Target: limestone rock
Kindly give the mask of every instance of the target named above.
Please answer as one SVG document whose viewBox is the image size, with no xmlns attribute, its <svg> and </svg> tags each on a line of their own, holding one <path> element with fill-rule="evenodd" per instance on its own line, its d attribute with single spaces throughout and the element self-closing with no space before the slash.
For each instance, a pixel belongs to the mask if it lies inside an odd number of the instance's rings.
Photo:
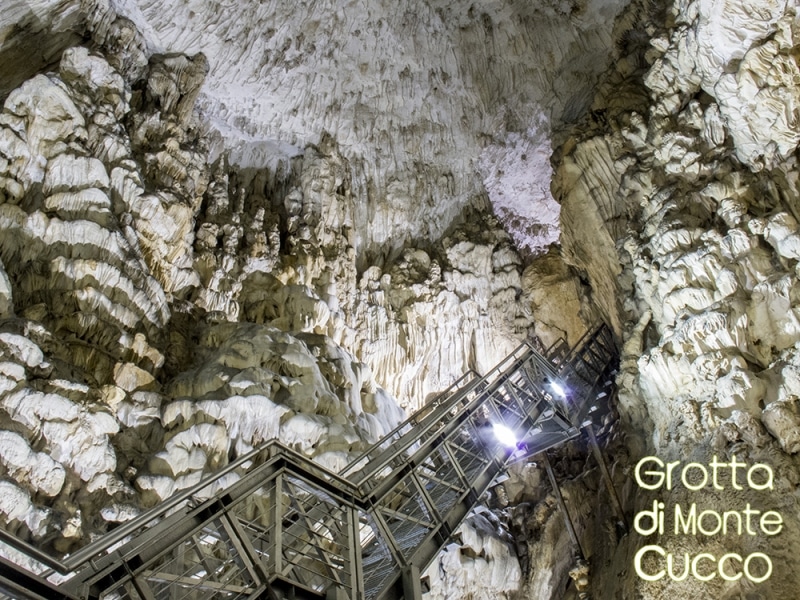
<svg viewBox="0 0 800 600">
<path fill-rule="evenodd" d="M 476 598 L 509 598 L 518 588 L 521 577 L 521 573 L 518 561 L 507 539 L 502 539 L 498 534 L 501 527 L 494 515 L 485 510 L 470 515 L 454 534 L 462 543 L 450 543 L 426 572 L 431 588 L 428 598 L 437 600 L 469 594 Z"/>
<path fill-rule="evenodd" d="M 570 346 L 574 346 L 588 328 L 580 318 L 581 306 L 580 284 L 576 276 L 571 273 L 561 257 L 555 253 L 550 253 L 537 259 L 525 269 L 522 275 L 522 288 L 530 303 L 530 309 L 535 320 L 534 329 L 535 333 L 545 348 L 549 347 L 561 338 Z"/>
<path fill-rule="evenodd" d="M 379 390 L 366 369 L 329 339 L 319 334 L 299 334 L 295 337 L 269 326 L 230 323 L 210 327 L 204 332 L 200 347 L 204 356 L 200 365 L 174 378 L 165 391 L 173 400 L 162 408 L 161 421 L 165 429 L 164 449 L 155 452 L 148 465 L 149 473 L 138 476 L 137 483 L 146 504 L 164 498 L 226 464 L 230 458 L 244 454 L 268 440 L 275 439 L 329 467 L 343 468 L 350 459 L 392 429 L 405 415 L 390 398 Z"/>
<path fill-rule="evenodd" d="M 35 536 L 40 537 L 46 532 L 49 515 L 48 511 L 36 508 L 32 503 L 29 494 L 11 483 L 6 481 L 0 481 L 0 513 L 7 524 L 16 521 L 24 523 Z"/>
<path fill-rule="evenodd" d="M 58 59 L 61 51 L 86 39 L 93 43 L 127 82 L 144 77 L 149 55 L 159 53 L 146 90 L 166 112 L 187 117 L 195 97 L 206 114 L 214 114 L 214 125 L 238 166 L 259 168 L 292 158 L 327 131 L 344 146 L 347 160 L 352 161 L 352 187 L 359 198 L 368 195 L 373 199 L 353 216 L 359 254 L 376 251 L 384 244 L 396 249 L 421 233 L 428 239 L 438 239 L 487 186 L 493 204 L 514 223 L 514 238 L 536 251 L 557 238 L 557 208 L 547 187 L 546 139 L 552 129 L 575 119 L 591 102 L 591 86 L 610 59 L 614 18 L 624 3 L 585 1 L 530 4 L 509 0 L 482 5 L 402 2 L 397 8 L 360 1 L 344 14 L 320 4 L 300 13 L 279 2 L 268 2 L 235 15 L 146 0 L 118 4 L 87 0 L 66 9 L 55 5 L 35 11 L 15 0 L 0 22 L 9 32 L 0 47 L 9 53 L 8 65 L 36 55 L 28 68 L 16 68 L 0 86 L 2 95 Z M 530 202 L 515 202 L 509 193 L 521 189 Z M 208 70 L 204 89 L 197 85 Z M 477 161 L 484 166 L 478 174 L 473 166 Z M 323 70 L 338 77 L 317 76 Z M 344 40 L 341 30 L 354 32 Z"/>
<path fill-rule="evenodd" d="M 800 451 L 800 412 L 795 401 L 779 401 L 770 404 L 763 412 L 761 418 L 768 431 L 778 440 L 783 450 L 790 454 L 794 454 Z"/>
<path fill-rule="evenodd" d="M 46 454 L 33 452 L 23 437 L 17 434 L 3 430 L 0 434 L 0 445 L 3 449 L 2 455 L 0 459 L 9 476 L 24 485 L 29 485 L 33 492 L 40 492 L 47 496 L 55 496 L 60 492 L 65 480 L 65 471 L 62 465 L 56 462 Z"/>
<path fill-rule="evenodd" d="M 5 318 L 13 315 L 13 306 L 12 287 L 4 268 L 2 267 L 2 263 L 0 263 L 0 318 Z"/>
<path fill-rule="evenodd" d="M 557 153 L 554 191 L 562 206 L 562 241 L 564 258 L 585 277 L 592 297 L 624 341 L 619 394 L 623 421 L 629 423 L 628 451 L 640 455 L 691 456 L 700 463 L 714 454 L 743 456 L 784 468 L 789 482 L 795 479 L 796 428 L 797 300 L 797 220 L 794 198 L 797 144 L 797 63 L 786 58 L 797 50 L 795 4 L 768 0 L 724 5 L 702 1 L 671 3 L 667 20 L 646 11 L 633 30 L 648 45 L 629 47 L 631 62 L 617 66 L 595 100 L 604 122 L 587 116 Z M 600 581 L 604 597 L 655 597 L 667 593 L 693 599 L 726 593 L 719 582 L 700 589 L 688 585 L 613 579 L 592 569 L 592 594 Z M 798 581 L 789 569 L 776 579 L 777 570 L 758 594 L 778 597 L 791 594 Z M 658 497 L 667 504 L 699 500 L 675 489 Z M 610 561 L 629 564 L 631 546 L 622 541 Z M 788 558 L 799 550 L 795 538 L 773 549 Z M 734 500 L 731 492 L 709 494 L 708 501 L 720 505 Z M 639 96 L 618 98 L 621 86 L 639 89 Z M 675 543 L 694 553 L 696 544 L 665 537 L 665 543 Z M 546 593 L 547 581 L 534 591 Z"/>
</svg>

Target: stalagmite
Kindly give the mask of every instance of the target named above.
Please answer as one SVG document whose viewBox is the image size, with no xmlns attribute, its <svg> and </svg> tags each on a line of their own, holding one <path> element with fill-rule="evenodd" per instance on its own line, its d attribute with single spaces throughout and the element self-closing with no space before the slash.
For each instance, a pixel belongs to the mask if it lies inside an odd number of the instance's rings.
<svg viewBox="0 0 800 600">
<path fill-rule="evenodd" d="M 486 494 L 423 577 L 426 599 L 560 597 L 792 598 L 800 580 L 791 565 L 800 550 L 794 507 L 800 482 L 800 230 L 798 8 L 788 0 L 527 1 L 261 2 L 226 8 L 164 0 L 9 2 L 0 20 L 0 526 L 48 552 L 67 555 L 273 439 L 331 471 L 338 471 L 466 372 L 485 373 L 523 341 L 559 358 L 601 319 L 613 329 L 621 356 L 618 374 L 591 415 L 627 515 L 614 514 L 602 476 L 578 442 L 549 457 L 563 489 L 556 493 L 543 482 L 540 456 L 521 459 Z M 782 514 L 787 530 L 755 539 L 744 553 L 719 536 L 651 542 L 625 529 L 625 522 L 657 502 L 737 513 L 739 504 Z M 669 465 L 688 455 L 698 465 L 738 458 L 774 469 L 774 490 L 676 486 L 651 499 L 634 480 L 634 464 L 648 454 Z M 702 553 L 721 558 L 713 580 L 687 558 L 693 576 L 679 582 L 666 574 L 673 560 Z M 729 580 L 726 567 L 762 554 L 771 558 L 771 577 Z M 240 470 L 230 470 L 209 494 L 241 480 Z M 571 518 L 568 537 L 559 499 L 563 496 Z M 668 568 L 657 578 L 654 561 Z"/>
</svg>

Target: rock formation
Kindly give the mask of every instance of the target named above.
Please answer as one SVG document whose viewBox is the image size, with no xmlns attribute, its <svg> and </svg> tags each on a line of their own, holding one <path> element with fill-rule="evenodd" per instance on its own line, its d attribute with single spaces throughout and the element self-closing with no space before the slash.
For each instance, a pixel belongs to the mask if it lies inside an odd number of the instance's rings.
<svg viewBox="0 0 800 600">
<path fill-rule="evenodd" d="M 266 440 L 279 439 L 335 469 L 346 463 L 349 452 L 359 452 L 403 419 L 403 411 L 374 380 L 368 368 L 323 333 L 330 310 L 308 289 L 274 282 L 269 292 L 283 296 L 282 308 L 294 311 L 289 321 L 266 317 L 253 298 L 247 306 L 252 323 L 238 321 L 238 294 L 221 299 L 220 286 L 228 284 L 228 292 L 248 291 L 247 278 L 265 274 L 254 263 L 273 267 L 279 248 L 260 238 L 269 227 L 261 208 L 258 230 L 250 240 L 238 222 L 241 215 L 228 213 L 216 239 L 207 243 L 217 201 L 228 202 L 228 192 L 207 162 L 206 145 L 193 126 L 192 103 L 206 70 L 203 57 L 167 56 L 153 58 L 146 84 L 133 92 L 104 57 L 79 46 L 65 51 L 57 72 L 36 76 L 9 94 L 0 118 L 3 146 L 2 255 L 4 288 L 2 422 L 5 521 L 21 535 L 49 541 L 62 552 L 102 532 L 106 522 L 125 520 Z M 233 264 L 242 245 L 246 250 L 240 265 Z"/>
<path fill-rule="evenodd" d="M 507 235 L 481 202 L 465 216 L 442 229 L 447 235 L 406 245 L 399 254 L 390 244 L 379 261 L 358 250 L 357 216 L 362 204 L 353 188 L 353 165 L 329 133 L 286 161 L 259 168 L 234 163 L 236 150 L 215 151 L 219 136 L 194 106 L 210 69 L 205 54 L 152 53 L 142 66 L 134 50 L 147 46 L 127 19 L 107 14 L 109 31 L 126 30 L 133 37 L 123 45 L 95 34 L 93 44 L 65 48 L 59 62 L 10 91 L 0 114 L 0 214 L 2 398 L 2 522 L 17 535 L 54 552 L 70 552 L 266 441 L 275 439 L 336 471 L 404 418 L 403 407 L 414 408 L 469 369 L 487 370 L 526 337 L 533 319 L 522 289 L 522 262 Z M 516 590 L 520 569 L 510 547 L 476 518 L 462 528 L 463 544 L 493 574 L 486 593 Z"/>
<path fill-rule="evenodd" d="M 788 0 L 644 2 L 370 1 L 262 2 L 211 9 L 201 3 L 80 0 L 41 4 L 12 0 L 0 16 L 0 516 L 5 528 L 53 552 L 70 552 L 268 439 L 275 439 L 335 470 L 468 369 L 485 372 L 524 339 L 573 344 L 598 317 L 614 327 L 622 353 L 617 404 L 599 429 L 629 516 L 659 500 L 736 508 L 745 503 L 782 513 L 787 530 L 775 538 L 657 538 L 683 552 L 760 551 L 772 556 L 776 568 L 769 581 L 647 582 L 630 571 L 634 555 L 650 539 L 618 527 L 595 467 L 580 444 L 566 449 L 554 461 L 588 561 L 575 562 L 553 497 L 535 464 L 518 465 L 462 528 L 426 575 L 430 598 L 511 597 L 571 597 L 792 598 L 798 581 L 790 562 L 800 549 L 796 507 L 800 444 L 800 328 L 797 284 L 800 249 L 798 12 Z M 753 490 L 643 492 L 632 482 L 635 462 L 647 453 L 668 460 L 740 460 L 771 465 L 777 476 L 771 494 Z"/>
<path fill-rule="evenodd" d="M 593 112 L 559 151 L 554 188 L 561 203 L 564 253 L 591 284 L 593 299 L 623 337 L 620 408 L 633 452 L 707 464 L 715 455 L 727 463 L 734 455 L 750 464 L 769 464 L 777 476 L 771 492 L 736 491 L 729 480 L 726 489 L 691 492 L 685 487 L 656 495 L 669 506 L 696 502 L 699 507 L 733 511 L 750 502 L 760 510 L 775 510 L 785 518 L 786 529 L 780 537 L 713 536 L 700 542 L 666 534 L 659 538 L 679 552 L 763 552 L 772 558 L 775 572 L 764 583 L 711 581 L 698 586 L 696 580 L 648 582 L 634 576 L 622 582 L 605 581 L 607 593 L 654 598 L 667 590 L 686 598 L 728 597 L 791 598 L 798 582 L 791 562 L 797 551 L 796 523 L 797 447 L 796 324 L 797 161 L 798 17 L 794 4 L 778 2 L 723 4 L 691 2 L 641 8 L 643 17 L 628 33 L 629 44 L 596 97 Z M 634 534 L 608 563 L 610 571 L 619 570 L 648 539 Z M 639 492 L 636 511 L 648 506 L 655 496 Z"/>
</svg>

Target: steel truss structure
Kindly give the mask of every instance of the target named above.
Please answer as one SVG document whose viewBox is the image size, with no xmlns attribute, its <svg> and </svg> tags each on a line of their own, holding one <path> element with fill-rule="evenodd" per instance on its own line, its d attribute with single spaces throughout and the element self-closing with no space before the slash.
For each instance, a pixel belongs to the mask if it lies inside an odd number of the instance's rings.
<svg viewBox="0 0 800 600">
<path fill-rule="evenodd" d="M 325 598 L 331 600 L 385 600 L 421 597 L 420 576 L 508 462 L 521 453 L 536 454 L 577 437 L 609 374 L 616 352 L 611 332 L 604 326 L 588 334 L 570 352 L 562 345 L 545 354 L 524 343 L 484 377 L 471 371 L 386 436 L 337 475 L 274 441 L 269 443 L 152 510 L 114 530 L 65 559 L 57 559 L 2 531 L 0 538 L 28 563 L 39 565 L 38 574 L 0 558 L 0 589 L 9 598 L 78 600 L 169 600 Z M 505 448 L 492 433 L 492 426 L 499 423 L 518 433 L 520 448 Z"/>
</svg>

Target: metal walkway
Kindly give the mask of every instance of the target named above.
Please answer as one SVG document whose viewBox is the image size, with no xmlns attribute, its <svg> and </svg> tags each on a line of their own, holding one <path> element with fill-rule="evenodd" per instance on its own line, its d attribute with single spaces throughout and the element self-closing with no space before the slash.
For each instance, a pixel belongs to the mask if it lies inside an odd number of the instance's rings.
<svg viewBox="0 0 800 600">
<path fill-rule="evenodd" d="M 43 566 L 40 576 L 0 558 L 0 597 L 84 600 L 168 600 L 325 598 L 329 600 L 384 600 L 420 597 L 420 572 L 424 571 L 505 465 L 523 450 L 502 446 L 491 431 L 496 422 L 518 433 L 526 454 L 539 453 L 576 437 L 606 380 L 616 352 L 610 331 L 604 326 L 586 335 L 574 349 L 540 353 L 524 343 L 484 377 L 470 371 L 445 392 L 417 412 L 337 475 L 274 441 L 265 445 L 191 488 L 60 561 L 2 531 L 0 540 Z M 226 487 L 221 484 L 236 473 L 236 482 Z"/>
</svg>

